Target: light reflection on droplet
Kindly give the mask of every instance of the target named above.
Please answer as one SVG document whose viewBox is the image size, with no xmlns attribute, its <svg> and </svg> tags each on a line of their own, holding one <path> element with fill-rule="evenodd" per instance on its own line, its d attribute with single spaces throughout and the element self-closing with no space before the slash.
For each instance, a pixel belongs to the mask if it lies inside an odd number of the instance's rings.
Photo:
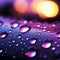
<svg viewBox="0 0 60 60">
<path fill-rule="evenodd" d="M 32 58 L 36 56 L 36 51 L 29 51 L 25 53 L 26 56 L 30 58 Z"/>
<path fill-rule="evenodd" d="M 43 48 L 50 48 L 51 47 L 51 43 L 49 42 L 43 42 L 42 45 Z"/>
<path fill-rule="evenodd" d="M 20 27 L 20 31 L 21 33 L 25 33 L 29 31 L 30 31 L 30 27 L 26 25 L 24 25 Z"/>
<path fill-rule="evenodd" d="M 36 39 L 31 39 L 30 42 L 30 44 L 35 44 L 36 43 Z"/>
<path fill-rule="evenodd" d="M 0 52 L 1 54 L 3 50 L 1 48 Z"/>
<path fill-rule="evenodd" d="M 20 35 L 18 35 L 18 39 L 21 39 L 23 37 Z"/>
<path fill-rule="evenodd" d="M 55 47 L 52 47 L 52 50 L 55 50 Z"/>
<path fill-rule="evenodd" d="M 14 28 L 15 28 L 19 27 L 19 23 L 17 22 L 13 22 L 12 24 L 11 22 L 11 27 Z"/>
<path fill-rule="evenodd" d="M 11 31 L 13 30 L 9 30 L 9 33 L 13 32 Z"/>
<path fill-rule="evenodd" d="M 2 39 L 7 37 L 7 33 L 3 32 L 1 33 L 0 34 L 0 38 L 2 38 Z"/>
</svg>

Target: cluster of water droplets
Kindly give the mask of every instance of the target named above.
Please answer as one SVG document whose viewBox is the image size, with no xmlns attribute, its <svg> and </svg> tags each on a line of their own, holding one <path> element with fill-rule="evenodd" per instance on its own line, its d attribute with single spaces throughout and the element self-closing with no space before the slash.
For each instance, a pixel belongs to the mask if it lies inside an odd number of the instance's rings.
<svg viewBox="0 0 60 60">
<path fill-rule="evenodd" d="M 22 33 L 22 34 L 28 33 L 32 28 L 35 28 L 35 26 L 39 28 L 41 28 L 43 33 L 47 31 L 47 32 L 50 32 L 45 29 L 48 29 L 47 26 L 43 26 L 41 27 L 42 24 L 41 25 L 34 25 L 34 26 L 33 25 L 31 25 L 30 26 L 28 25 L 29 23 L 28 23 L 25 21 L 24 24 L 21 24 L 19 22 L 12 22 L 12 23 L 10 23 L 10 27 L 11 27 L 11 29 L 17 29 L 18 28 L 19 29 L 19 33 Z M 30 49 L 29 51 L 25 52 L 25 54 L 27 57 L 32 58 L 35 57 L 37 55 L 37 51 L 34 50 L 31 51 Z M 50 48 L 52 46 L 52 43 L 51 42 L 48 42 L 46 41 L 46 42 L 43 41 L 42 43 L 41 46 L 43 49 L 47 49 Z M 31 38 L 31 39 L 30 38 L 29 39 L 28 38 L 27 39 L 29 41 L 29 43 L 31 46 L 34 46 L 37 43 L 38 40 L 40 40 L 35 38 Z M 6 32 L 0 32 L 0 39 L 3 39 L 6 38 L 8 35 Z M 60 33 L 57 34 L 57 33 L 53 31 L 54 33 L 56 33 L 55 35 L 57 38 L 60 39 Z M 23 42 L 22 35 L 20 34 L 17 35 L 18 37 L 17 37 L 18 39 L 22 39 Z M 0 27 L 3 26 L 4 23 L 2 21 L 0 21 Z M 52 28 L 55 28 L 56 26 L 55 24 L 50 25 L 52 26 Z M 57 48 L 53 47 L 51 48 L 51 50 L 55 50 Z M 9 30 L 9 33 L 12 33 L 13 31 L 12 30 Z M 15 40 L 12 40 L 12 43 L 15 43 L 16 41 Z M 16 47 L 20 45 L 17 43 L 15 45 Z M 26 43 L 21 42 L 21 44 L 24 44 L 24 47 Z M 2 53 L 3 52 L 3 50 L 0 50 L 0 53 Z M 13 37 L 13 35 L 10 35 L 11 37 Z M 41 43 L 40 41 L 39 43 Z M 9 45 L 11 47 L 11 45 Z M 59 47 L 59 45 L 57 45 Z M 39 33 L 40 36 L 40 33 Z M 14 58 L 15 58 L 15 55 Z M 31 23 L 31 22 L 30 23 Z M 27 24 L 26 24 L 27 23 Z M 32 26 L 33 26 L 33 27 Z M 50 26 L 49 26 L 50 27 Z M 38 29 L 39 30 L 39 29 Z M 33 33 L 33 32 L 32 32 Z M 51 33 L 52 34 L 52 33 Z M 42 40 L 41 41 L 42 41 Z M 10 42 L 9 42 L 10 43 Z M 38 47 L 37 47 L 38 48 Z M 22 49 L 23 50 L 23 49 Z M 44 56 L 45 57 L 45 56 Z"/>
</svg>

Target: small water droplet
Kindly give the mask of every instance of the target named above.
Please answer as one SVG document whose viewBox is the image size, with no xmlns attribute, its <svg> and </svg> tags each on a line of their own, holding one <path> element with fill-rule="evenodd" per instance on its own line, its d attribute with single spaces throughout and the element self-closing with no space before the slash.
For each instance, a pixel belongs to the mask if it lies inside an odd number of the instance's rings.
<svg viewBox="0 0 60 60">
<path fill-rule="evenodd" d="M 14 43 L 15 41 L 16 40 L 11 41 Z"/>
<path fill-rule="evenodd" d="M 29 51 L 25 53 L 26 56 L 30 58 L 32 58 L 36 56 L 36 51 Z"/>
<path fill-rule="evenodd" d="M 13 30 L 9 30 L 9 33 L 13 32 L 11 31 Z"/>
<path fill-rule="evenodd" d="M 21 39 L 23 37 L 20 35 L 18 35 L 18 39 Z"/>
<path fill-rule="evenodd" d="M 0 52 L 1 54 L 3 50 L 1 48 Z"/>
<path fill-rule="evenodd" d="M 42 45 L 43 48 L 50 48 L 51 46 L 51 42 L 43 42 Z"/>
<path fill-rule="evenodd" d="M 15 28 L 19 27 L 19 23 L 17 22 L 13 22 L 12 24 L 11 22 L 11 27 L 14 28 Z"/>
<path fill-rule="evenodd" d="M 48 27 L 44 26 L 43 29 L 46 29 Z"/>
<path fill-rule="evenodd" d="M 2 39 L 7 37 L 7 33 L 3 32 L 1 33 L 0 34 L 0 38 L 2 38 Z"/>
<path fill-rule="evenodd" d="M 55 50 L 55 47 L 52 47 L 52 50 Z"/>
<path fill-rule="evenodd" d="M 56 25 L 54 24 L 52 24 L 52 27 L 56 27 Z"/>
<path fill-rule="evenodd" d="M 30 44 L 35 44 L 36 42 L 36 38 L 35 40 L 34 38 L 30 40 Z"/>
<path fill-rule="evenodd" d="M 17 47 L 19 44 L 16 44 Z"/>
<path fill-rule="evenodd" d="M 20 27 L 20 31 L 21 33 L 25 33 L 29 31 L 30 31 L 30 27 L 26 25 L 24 25 Z"/>
</svg>

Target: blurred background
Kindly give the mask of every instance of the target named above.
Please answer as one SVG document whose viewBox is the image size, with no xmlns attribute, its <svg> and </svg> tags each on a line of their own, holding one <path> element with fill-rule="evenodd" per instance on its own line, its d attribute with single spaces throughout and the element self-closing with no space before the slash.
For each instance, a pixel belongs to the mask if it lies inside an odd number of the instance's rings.
<svg viewBox="0 0 60 60">
<path fill-rule="evenodd" d="M 48 22 L 49 23 L 57 21 L 60 22 L 60 0 L 0 0 L 0 16 L 6 17 L 15 18 L 17 20 L 24 19 L 29 21 L 29 20 L 43 22 Z"/>
</svg>

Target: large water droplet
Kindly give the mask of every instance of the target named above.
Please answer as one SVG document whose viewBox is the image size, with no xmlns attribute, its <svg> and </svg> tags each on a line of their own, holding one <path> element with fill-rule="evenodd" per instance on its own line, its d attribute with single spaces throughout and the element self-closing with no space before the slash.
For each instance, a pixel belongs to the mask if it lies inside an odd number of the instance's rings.
<svg viewBox="0 0 60 60">
<path fill-rule="evenodd" d="M 30 44 L 35 44 L 36 42 L 36 38 L 35 40 L 34 38 L 30 40 Z"/>
<path fill-rule="evenodd" d="M 29 51 L 25 53 L 26 56 L 30 58 L 32 58 L 36 56 L 36 51 Z"/>
<path fill-rule="evenodd" d="M 17 22 L 13 22 L 12 24 L 11 22 L 11 27 L 14 28 L 15 28 L 19 27 L 19 23 Z"/>
<path fill-rule="evenodd" d="M 0 34 L 0 38 L 2 38 L 2 39 L 7 37 L 7 33 L 3 32 L 1 33 Z"/>
<path fill-rule="evenodd" d="M 4 22 L 0 21 L 0 27 L 4 24 L 2 23 Z"/>
<path fill-rule="evenodd" d="M 43 42 L 42 45 L 43 48 L 50 48 L 51 46 L 51 42 Z"/>
<path fill-rule="evenodd" d="M 30 29 L 30 27 L 26 25 L 24 25 L 20 27 L 20 31 L 21 33 L 25 33 L 29 31 Z"/>
</svg>

